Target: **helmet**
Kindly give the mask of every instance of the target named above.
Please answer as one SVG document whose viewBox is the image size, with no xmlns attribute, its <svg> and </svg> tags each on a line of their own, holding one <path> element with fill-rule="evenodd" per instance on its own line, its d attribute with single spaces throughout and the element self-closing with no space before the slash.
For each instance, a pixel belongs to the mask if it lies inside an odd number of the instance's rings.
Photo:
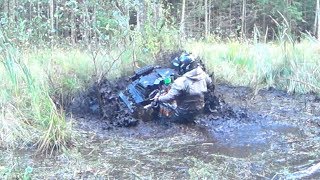
<svg viewBox="0 0 320 180">
<path fill-rule="evenodd" d="M 193 65 L 195 61 L 194 57 L 190 54 L 192 53 L 183 52 L 180 56 L 173 59 L 172 64 L 174 69 L 178 71 L 179 74 L 181 75 L 193 69 Z"/>
</svg>

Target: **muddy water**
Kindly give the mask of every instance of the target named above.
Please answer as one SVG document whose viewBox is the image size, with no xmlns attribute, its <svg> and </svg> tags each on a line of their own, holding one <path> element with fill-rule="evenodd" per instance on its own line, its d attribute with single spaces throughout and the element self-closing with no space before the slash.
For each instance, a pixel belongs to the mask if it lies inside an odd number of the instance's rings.
<svg viewBox="0 0 320 180">
<path fill-rule="evenodd" d="M 95 178 L 128 179 L 151 179 L 155 178 L 166 179 L 195 179 L 199 178 L 220 179 L 278 179 L 311 178 L 316 179 L 320 178 L 320 170 L 310 173 L 300 173 L 320 162 L 320 106 L 319 98 L 315 95 L 293 96 L 280 91 L 272 90 L 263 90 L 256 94 L 250 89 L 243 87 L 232 87 L 225 85 L 219 85 L 216 93 L 225 100 L 226 115 L 217 114 L 207 115 L 198 118 L 195 124 L 174 124 L 163 121 L 159 122 L 141 122 L 138 126 L 130 128 L 119 128 L 107 129 L 106 123 L 96 118 L 89 117 L 79 118 L 74 122 L 78 133 L 77 142 L 71 150 L 52 158 L 44 158 L 40 162 L 39 158 L 28 153 L 24 154 L 28 162 L 33 162 L 35 173 L 34 178 L 61 178 L 65 179 L 76 178 L 91 179 Z M 42 173 L 44 168 L 47 173 Z"/>
<path fill-rule="evenodd" d="M 315 95 L 292 96 L 280 91 L 272 90 L 263 90 L 256 94 L 250 89 L 243 87 L 232 87 L 225 85 L 219 85 L 216 93 L 223 98 L 228 109 L 228 115 L 206 115 L 198 118 L 195 124 L 182 125 L 165 122 L 142 122 L 135 128 L 123 128 L 108 130 L 104 130 L 104 123 L 98 120 L 82 121 L 78 124 L 81 131 L 94 134 L 89 140 L 85 140 L 86 144 L 77 146 L 81 155 L 87 155 L 88 162 L 100 161 L 108 164 L 109 170 L 105 172 L 104 176 L 111 177 L 134 178 L 148 178 L 152 177 L 175 178 L 215 177 L 220 178 L 265 178 L 286 179 L 299 172 L 312 166 L 320 161 L 319 155 L 319 127 L 320 123 L 319 108 L 319 98 Z M 316 178 L 320 175 L 318 171 L 302 176 L 309 178 Z"/>
<path fill-rule="evenodd" d="M 214 147 L 216 150 L 213 149 L 213 151 L 222 153 L 229 156 L 238 157 L 247 157 L 266 151 L 271 148 L 271 145 L 280 144 L 282 143 L 281 139 L 289 135 L 300 136 L 298 127 L 287 124 L 272 124 L 265 122 L 261 124 L 242 124 L 236 127 L 227 127 L 228 129 L 219 130 L 215 129 L 211 130 L 212 139 L 214 143 Z"/>
</svg>

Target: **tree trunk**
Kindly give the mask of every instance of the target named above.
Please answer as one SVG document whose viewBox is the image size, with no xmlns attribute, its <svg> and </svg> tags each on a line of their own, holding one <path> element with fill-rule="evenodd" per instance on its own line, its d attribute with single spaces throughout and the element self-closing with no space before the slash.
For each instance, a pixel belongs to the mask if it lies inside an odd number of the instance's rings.
<svg viewBox="0 0 320 180">
<path fill-rule="evenodd" d="M 7 13 L 8 19 L 10 24 L 14 24 L 15 18 L 15 1 L 11 1 L 9 0 L 5 3 L 7 4 L 6 9 L 7 7 Z"/>
<path fill-rule="evenodd" d="M 98 42 L 98 38 L 97 35 L 98 37 L 96 28 L 97 26 L 97 17 L 96 16 L 97 12 L 95 11 L 97 11 L 97 7 L 96 4 L 94 4 L 93 9 L 93 14 L 92 25 L 94 28 L 94 40 L 96 45 Z"/>
<path fill-rule="evenodd" d="M 92 24 L 90 24 L 90 17 L 88 7 L 88 2 L 84 2 L 84 8 L 85 12 L 83 16 L 83 34 L 84 40 L 87 45 L 89 45 L 90 40 L 91 36 L 91 30 Z"/>
<path fill-rule="evenodd" d="M 145 35 L 145 24 L 147 23 L 148 11 L 148 2 L 145 0 L 144 0 L 142 4 L 141 2 L 142 7 L 141 8 L 142 12 L 141 10 L 140 22 L 141 20 L 140 26 L 140 30 L 143 32 L 141 33 Z"/>
<path fill-rule="evenodd" d="M 315 30 L 317 38 L 320 40 L 320 5 L 319 0 L 317 0 L 316 5 L 316 11 L 315 26 Z"/>
<path fill-rule="evenodd" d="M 31 21 L 32 19 L 32 9 L 33 3 L 31 0 L 29 3 L 29 19 L 27 20 Z"/>
<path fill-rule="evenodd" d="M 205 8 L 205 39 L 208 35 L 208 0 L 205 0 L 205 6 L 204 4 Z"/>
<path fill-rule="evenodd" d="M 136 10 L 137 11 L 136 18 L 136 22 L 137 20 L 136 24 L 137 22 L 136 29 L 139 33 L 140 32 L 141 26 L 141 12 L 142 14 L 141 10 L 140 5 Z"/>
<path fill-rule="evenodd" d="M 246 36 L 246 0 L 243 0 L 243 4 L 241 5 L 243 5 L 242 10 L 242 19 L 241 34 L 241 40 L 245 40 Z"/>
<path fill-rule="evenodd" d="M 59 17 L 58 14 L 55 18 L 55 29 L 58 31 L 55 33 L 59 35 L 59 30 L 58 32 L 59 28 Z M 56 13 L 59 12 L 59 4 L 56 0 L 56 6 L 55 11 Z"/>
<path fill-rule="evenodd" d="M 50 12 L 49 10 L 50 14 L 50 21 L 51 33 L 53 36 L 54 32 L 54 0 L 50 0 Z"/>
<path fill-rule="evenodd" d="M 41 8 L 40 5 L 41 2 L 38 0 L 37 3 L 37 16 L 39 19 L 40 15 L 40 11 L 41 13 L 40 8 Z"/>
<path fill-rule="evenodd" d="M 6 15 L 7 17 L 8 15 L 9 9 L 8 0 L 4 0 L 3 7 L 3 11 Z"/>
<path fill-rule="evenodd" d="M 211 5 L 212 1 L 210 0 L 209 1 L 209 5 L 208 9 L 209 7 L 208 11 L 209 15 L 208 16 L 208 32 L 210 36 L 211 32 L 211 17 L 212 19 L 211 14 L 212 13 L 211 10 L 212 3 Z"/>
<path fill-rule="evenodd" d="M 12 10 L 13 18 L 13 22 L 16 22 L 17 20 L 17 14 L 18 10 L 17 12 L 18 5 L 17 4 L 17 0 L 13 0 L 13 6 Z"/>
<path fill-rule="evenodd" d="M 54 18 L 54 0 L 50 0 L 49 8 L 50 18 L 50 30 L 49 34 L 51 35 L 51 46 L 53 49 L 54 43 L 54 36 L 55 32 L 54 21 L 55 23 Z"/>
<path fill-rule="evenodd" d="M 185 39 L 185 14 L 186 4 L 186 0 L 182 0 L 182 10 L 181 17 L 180 28 L 181 38 L 184 39 Z"/>
<path fill-rule="evenodd" d="M 233 27 L 232 18 L 232 0 L 230 0 L 229 9 L 229 22 L 230 22 L 229 26 L 230 24 L 229 29 L 229 33 L 233 32 L 232 31 L 232 25 Z"/>
<path fill-rule="evenodd" d="M 71 10 L 71 41 L 72 45 L 75 45 L 76 39 L 76 32 L 75 17 L 75 13 L 73 7 Z"/>
<path fill-rule="evenodd" d="M 292 18 L 290 12 L 289 14 L 287 10 L 286 13 L 287 11 L 287 15 L 286 18 L 288 19 L 288 23 L 289 27 L 288 28 L 290 33 L 292 33 L 293 28 L 292 27 L 292 19 L 291 21 Z M 290 8 L 292 4 L 291 0 L 287 0 L 287 7 Z"/>
<path fill-rule="evenodd" d="M 160 3 L 156 3 L 156 2 L 152 5 L 154 6 L 153 11 L 154 9 L 154 22 L 153 23 L 156 28 L 160 19 L 160 15 L 161 5 Z"/>
<path fill-rule="evenodd" d="M 267 27 L 266 26 L 266 10 L 265 6 L 266 8 L 266 3 L 263 3 L 263 18 L 262 22 L 263 20 L 263 25 L 262 26 L 263 32 L 266 32 Z"/>
</svg>

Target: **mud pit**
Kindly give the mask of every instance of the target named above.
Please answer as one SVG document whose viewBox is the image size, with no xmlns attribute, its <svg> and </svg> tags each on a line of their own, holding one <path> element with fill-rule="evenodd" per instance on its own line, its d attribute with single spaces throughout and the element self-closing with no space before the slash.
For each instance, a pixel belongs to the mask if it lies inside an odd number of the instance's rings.
<svg viewBox="0 0 320 180">
<path fill-rule="evenodd" d="M 35 152 L 31 150 L 20 150 L 13 152 L 4 149 L 0 151 L 0 163 L 11 167 L 20 168 L 22 173 L 27 166 L 33 167 L 32 178 L 37 179 L 104 179 L 108 178 L 117 179 L 195 179 L 199 178 L 220 179 L 294 179 L 298 178 L 313 179 L 320 179 L 319 163 L 320 159 L 320 100 L 318 95 L 306 95 L 294 96 L 273 89 L 261 90 L 256 96 L 251 89 L 244 87 L 234 87 L 224 84 L 216 85 L 216 94 L 224 100 L 221 113 L 200 116 L 194 124 L 174 124 L 161 121 L 141 122 L 135 126 L 128 128 L 118 127 L 114 124 L 100 118 L 96 104 L 97 99 L 86 95 L 86 100 L 81 98 L 76 101 L 78 107 L 71 107 L 77 116 L 73 116 L 74 128 L 76 130 L 74 146 L 67 151 L 54 157 L 34 156 Z M 95 93 L 94 87 L 89 93 Z M 119 115 L 114 118 L 123 119 Z M 119 90 L 122 84 L 118 82 Z M 113 101 L 113 97 L 108 100 Z"/>
<path fill-rule="evenodd" d="M 222 107 L 222 112 L 198 117 L 195 124 L 175 124 L 161 121 L 141 122 L 136 127 L 126 128 L 110 127 L 110 123 L 99 118 L 83 116 L 77 118 L 76 127 L 80 135 L 81 143 L 76 144 L 76 150 L 81 158 L 74 166 L 67 165 L 65 173 L 57 173 L 53 170 L 51 175 L 55 177 L 68 178 L 74 177 L 79 178 L 107 177 L 116 178 L 175 178 L 180 179 L 201 177 L 225 179 L 233 178 L 242 179 L 271 179 L 320 178 L 320 172 L 318 167 L 320 152 L 319 136 L 320 130 L 320 100 L 318 95 L 308 95 L 294 96 L 272 89 L 259 91 L 256 96 L 251 89 L 244 87 L 233 87 L 224 84 L 216 86 L 216 94 L 222 98 L 225 102 Z M 69 157 L 68 163 L 73 165 L 74 157 Z"/>
</svg>

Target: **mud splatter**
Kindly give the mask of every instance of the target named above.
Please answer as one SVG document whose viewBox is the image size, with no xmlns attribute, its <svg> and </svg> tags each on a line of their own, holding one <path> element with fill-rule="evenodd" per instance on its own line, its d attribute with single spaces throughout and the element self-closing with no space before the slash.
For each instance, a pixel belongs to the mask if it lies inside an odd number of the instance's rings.
<svg viewBox="0 0 320 180">
<path fill-rule="evenodd" d="M 98 119 L 104 123 L 105 129 L 109 129 L 113 127 L 129 127 L 137 125 L 138 120 L 134 118 L 130 115 L 130 112 L 121 105 L 118 98 L 118 94 L 120 90 L 125 89 L 127 84 L 129 80 L 125 78 L 120 78 L 113 81 L 104 80 L 99 83 L 95 83 L 85 92 L 76 98 L 69 109 L 69 112 L 73 114 L 73 116 L 80 118 L 86 117 L 86 119 Z"/>
</svg>

